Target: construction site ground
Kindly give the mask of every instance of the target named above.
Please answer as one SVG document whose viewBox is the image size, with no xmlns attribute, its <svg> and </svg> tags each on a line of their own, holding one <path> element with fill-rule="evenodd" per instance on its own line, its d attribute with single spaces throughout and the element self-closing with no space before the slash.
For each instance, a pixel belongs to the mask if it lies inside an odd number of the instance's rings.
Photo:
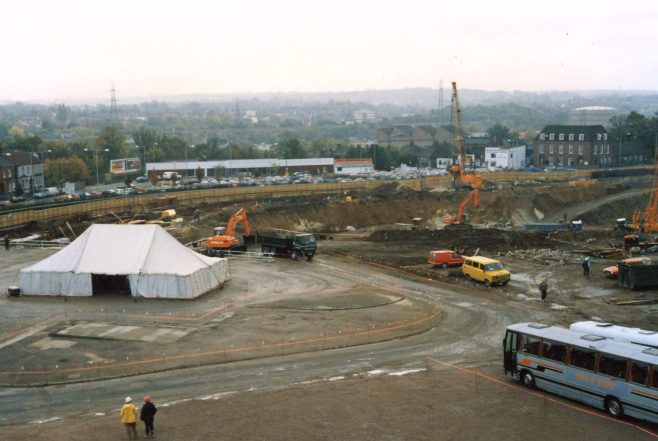
<svg viewBox="0 0 658 441">
<path fill-rule="evenodd" d="M 162 407 L 155 420 L 158 439 L 330 440 L 411 439 L 505 440 L 527 438 L 529 430 L 537 439 L 654 439 L 657 427 L 633 420 L 614 421 L 601 412 L 546 393 L 524 390 L 502 375 L 500 342 L 506 325 L 526 320 L 565 325 L 585 318 L 658 330 L 656 291 L 625 291 L 603 276 L 603 269 L 623 257 L 622 234 L 611 231 L 615 220 L 646 204 L 647 179 L 600 182 L 592 186 L 511 185 L 482 193 L 479 210 L 470 209 L 474 230 L 443 230 L 442 217 L 453 212 L 464 193 L 437 190 L 416 192 L 403 186 L 385 186 L 367 194 L 350 194 L 351 203 L 340 197 L 279 201 L 244 201 L 233 206 L 203 206 L 200 222 L 185 212 L 173 232 L 182 242 L 197 241 L 241 206 L 247 208 L 252 229 L 279 228 L 316 232 L 320 238 L 318 256 L 311 262 L 250 256 L 231 260 L 232 278 L 224 288 L 192 301 L 135 300 L 121 297 L 66 298 L 0 298 L 0 369 L 2 373 L 0 435 L 4 440 L 41 439 L 120 439 L 125 435 L 116 415 L 125 395 L 152 395 Z M 446 248 L 498 258 L 512 273 L 512 281 L 504 287 L 488 288 L 461 278 L 458 269 L 436 269 L 424 263 L 428 250 Z M 18 284 L 18 270 L 54 251 L 18 249 L 3 253 L 2 286 Z M 564 216 L 584 220 L 584 231 L 553 234 L 522 231 L 522 223 Z M 536 285 L 542 276 L 549 282 L 548 300 L 542 305 Z M 593 261 L 590 277 L 583 277 L 580 263 L 586 255 Z M 413 217 L 423 218 L 420 230 L 408 231 Z M 97 218 L 71 224 L 78 231 Z"/>
</svg>

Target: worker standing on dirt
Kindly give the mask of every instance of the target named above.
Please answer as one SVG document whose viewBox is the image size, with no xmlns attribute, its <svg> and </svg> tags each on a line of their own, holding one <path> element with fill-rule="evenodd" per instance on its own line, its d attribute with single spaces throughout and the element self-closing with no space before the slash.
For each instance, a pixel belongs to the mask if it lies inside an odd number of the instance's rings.
<svg viewBox="0 0 658 441">
<path fill-rule="evenodd" d="M 199 209 L 195 209 L 193 213 L 193 220 L 195 221 L 199 221 L 200 219 L 200 213 Z"/>
<path fill-rule="evenodd" d="M 539 290 L 541 294 L 541 303 L 542 301 L 543 303 L 547 296 L 548 285 L 546 281 L 545 277 L 542 277 L 539 286 Z"/>
<path fill-rule="evenodd" d="M 140 418 L 145 424 L 146 437 L 154 437 L 154 418 L 157 411 L 156 406 L 152 402 L 150 396 L 144 396 L 144 404 L 141 409 Z"/>
<path fill-rule="evenodd" d="M 586 257 L 583 262 L 582 264 L 583 270 L 583 275 L 587 277 L 589 276 L 590 270 L 590 262 L 589 257 Z"/>
<path fill-rule="evenodd" d="M 124 424 L 128 437 L 129 438 L 137 438 L 136 426 L 137 418 L 137 411 L 136 407 L 132 402 L 131 397 L 125 397 L 125 403 L 122 407 L 120 413 L 121 422 Z"/>
<path fill-rule="evenodd" d="M 6 250 L 9 250 L 10 248 L 10 240 L 8 235 L 4 236 L 4 245 Z"/>
</svg>

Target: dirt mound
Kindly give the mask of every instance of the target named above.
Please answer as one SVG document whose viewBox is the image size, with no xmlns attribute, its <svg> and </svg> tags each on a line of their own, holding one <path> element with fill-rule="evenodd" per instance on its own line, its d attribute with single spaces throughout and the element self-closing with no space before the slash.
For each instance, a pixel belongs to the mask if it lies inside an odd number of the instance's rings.
<svg viewBox="0 0 658 441">
<path fill-rule="evenodd" d="M 496 229 L 475 229 L 462 231 L 446 230 L 403 231 L 395 230 L 374 231 L 366 240 L 373 242 L 389 242 L 394 243 L 405 242 L 409 244 L 416 244 L 424 249 L 455 249 L 469 251 L 473 251 L 479 248 L 484 251 L 493 251 L 535 248 L 550 248 L 555 246 L 554 242 L 548 238 L 546 233 L 527 231 L 515 231 Z"/>
</svg>

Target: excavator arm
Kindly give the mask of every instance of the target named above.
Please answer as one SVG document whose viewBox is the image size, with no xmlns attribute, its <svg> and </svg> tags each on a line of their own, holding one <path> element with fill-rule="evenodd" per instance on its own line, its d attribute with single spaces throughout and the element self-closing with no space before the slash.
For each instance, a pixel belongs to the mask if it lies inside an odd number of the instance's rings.
<svg viewBox="0 0 658 441">
<path fill-rule="evenodd" d="M 209 238 L 205 243 L 205 247 L 209 249 L 213 249 L 226 250 L 238 246 L 240 242 L 235 236 L 235 228 L 238 222 L 242 222 L 245 236 L 250 236 L 250 229 L 247 217 L 246 210 L 242 208 L 237 211 L 229 220 L 226 229 L 222 235 L 216 235 Z"/>
<path fill-rule="evenodd" d="M 238 222 L 242 222 L 245 236 L 250 236 L 250 230 L 248 221 L 245 209 L 241 208 L 229 219 L 225 233 L 225 236 L 235 236 L 235 228 Z"/>
<path fill-rule="evenodd" d="M 464 212 L 467 205 L 471 202 L 476 209 L 479 204 L 479 192 L 477 189 L 473 189 L 459 204 L 458 211 L 456 216 L 448 216 L 443 220 L 447 224 L 455 224 L 462 225 L 464 222 Z"/>
</svg>

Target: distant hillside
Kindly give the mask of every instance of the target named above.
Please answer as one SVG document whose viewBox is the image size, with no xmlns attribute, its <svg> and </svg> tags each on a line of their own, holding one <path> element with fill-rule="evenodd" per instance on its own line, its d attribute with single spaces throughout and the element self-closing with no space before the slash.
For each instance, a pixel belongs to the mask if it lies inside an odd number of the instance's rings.
<svg viewBox="0 0 658 441">
<path fill-rule="evenodd" d="M 387 105 L 423 111 L 438 108 L 439 94 L 438 88 L 408 88 L 404 89 L 301 93 L 286 92 L 276 93 L 250 93 L 208 94 L 132 97 L 118 96 L 119 104 L 134 104 L 152 101 L 172 103 L 184 103 L 195 102 L 206 103 L 231 102 L 247 100 L 259 100 L 265 102 L 276 102 L 288 105 L 315 103 L 345 102 L 369 104 L 374 106 Z M 651 115 L 658 111 L 658 91 L 638 91 L 600 90 L 529 92 L 523 91 L 491 91 L 465 88 L 459 90 L 460 103 L 465 106 L 483 105 L 488 106 L 510 103 L 525 105 L 563 106 L 567 108 L 594 105 L 616 107 L 622 114 L 634 110 L 644 114 Z M 107 104 L 108 98 L 80 101 L 58 101 L 70 104 Z M 443 105 L 450 106 L 451 92 L 449 85 L 443 89 Z"/>
</svg>

